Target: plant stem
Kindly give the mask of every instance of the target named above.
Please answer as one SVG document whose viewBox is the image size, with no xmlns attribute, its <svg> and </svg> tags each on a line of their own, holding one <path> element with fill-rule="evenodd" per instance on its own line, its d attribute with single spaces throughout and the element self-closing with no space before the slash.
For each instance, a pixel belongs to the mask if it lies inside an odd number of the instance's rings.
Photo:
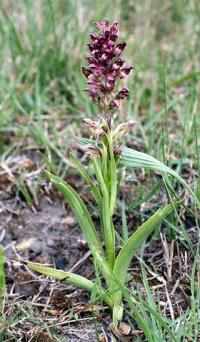
<svg viewBox="0 0 200 342">
<path fill-rule="evenodd" d="M 116 164 L 114 155 L 113 150 L 113 142 L 112 133 L 111 131 L 109 138 L 109 152 L 110 158 L 108 166 L 109 166 L 110 176 L 110 214 L 111 218 L 112 218 L 116 201 L 117 191 L 117 175 Z"/>
<path fill-rule="evenodd" d="M 106 256 L 109 266 L 113 269 L 115 258 L 115 235 L 112 222 L 112 218 L 110 214 L 110 199 L 109 192 L 105 183 L 102 172 L 101 165 L 98 159 L 100 157 L 94 156 L 93 161 L 95 169 L 96 176 L 99 183 L 102 194 L 101 211 L 101 217 L 103 232 L 103 234 L 105 242 L 106 252 Z"/>
</svg>

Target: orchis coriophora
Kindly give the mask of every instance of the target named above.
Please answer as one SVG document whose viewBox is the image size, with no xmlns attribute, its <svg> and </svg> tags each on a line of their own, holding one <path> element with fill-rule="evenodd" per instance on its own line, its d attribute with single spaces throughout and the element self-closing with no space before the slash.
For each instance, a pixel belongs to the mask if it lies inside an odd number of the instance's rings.
<svg viewBox="0 0 200 342">
<path fill-rule="evenodd" d="M 119 108 L 120 102 L 129 95 L 129 91 L 127 88 L 123 88 L 116 92 L 116 84 L 118 80 L 123 78 L 130 73 L 133 67 L 128 65 L 123 66 L 126 60 L 120 56 L 126 46 L 125 42 L 116 43 L 118 36 L 118 23 L 116 22 L 110 25 L 108 20 L 106 18 L 105 21 L 101 23 L 96 23 L 96 27 L 101 32 L 98 34 L 92 34 L 90 35 L 92 42 L 88 46 L 90 51 L 90 55 L 87 59 L 88 63 L 88 67 L 83 67 L 82 71 L 88 81 L 89 88 L 85 89 L 85 90 L 96 104 L 97 104 L 101 113 L 106 116 L 111 109 Z"/>
<path fill-rule="evenodd" d="M 118 22 L 111 23 L 106 19 L 101 23 L 95 24 L 100 33 L 90 34 L 92 42 L 88 46 L 91 54 L 87 59 L 89 65 L 81 70 L 87 79 L 88 87 L 85 91 L 97 106 L 100 114 L 98 120 L 85 119 L 84 121 L 90 132 L 90 139 L 81 139 L 81 143 L 85 144 L 94 170 L 94 179 L 91 178 L 87 170 L 73 155 L 72 160 L 74 165 L 90 188 L 92 194 L 96 202 L 99 213 L 102 231 L 102 235 L 100 238 L 88 209 L 79 195 L 71 186 L 58 177 L 46 172 L 49 179 L 63 195 L 75 214 L 93 256 L 94 266 L 98 268 L 103 279 L 103 285 L 98 282 L 89 280 L 76 274 L 49 268 L 29 262 L 28 267 L 41 273 L 59 279 L 63 279 L 72 284 L 91 292 L 99 293 L 95 300 L 104 300 L 113 311 L 113 322 L 116 328 L 123 315 L 123 290 L 126 283 L 128 269 L 137 249 L 145 240 L 159 225 L 165 216 L 172 212 L 175 204 L 179 206 L 180 202 L 171 204 L 157 211 L 130 236 L 117 254 L 115 246 L 115 230 L 113 222 L 113 218 L 116 202 L 118 186 L 117 166 L 123 161 L 133 166 L 151 168 L 176 175 L 162 163 L 143 153 L 126 148 L 126 154 L 120 139 L 134 127 L 135 122 L 131 120 L 116 127 L 112 117 L 113 111 L 119 108 L 120 104 L 129 94 L 129 90 L 123 87 L 119 90 L 120 80 L 129 74 L 132 67 L 126 64 L 121 55 L 126 46 L 124 42 L 117 43 L 118 35 Z"/>
</svg>

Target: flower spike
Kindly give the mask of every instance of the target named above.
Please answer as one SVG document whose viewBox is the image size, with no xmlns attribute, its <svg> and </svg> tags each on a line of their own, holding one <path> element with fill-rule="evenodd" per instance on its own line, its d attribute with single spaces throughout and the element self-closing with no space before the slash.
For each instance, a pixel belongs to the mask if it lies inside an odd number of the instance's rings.
<svg viewBox="0 0 200 342">
<path fill-rule="evenodd" d="M 111 24 L 107 18 L 102 22 L 94 24 L 99 31 L 99 32 L 90 34 L 91 41 L 88 45 L 90 52 L 90 56 L 87 58 L 88 66 L 82 68 L 82 74 L 86 77 L 89 87 L 85 90 L 92 99 L 95 104 L 97 104 L 104 116 L 108 116 L 109 111 L 120 108 L 120 102 L 129 95 L 128 89 L 124 88 L 118 92 L 116 88 L 118 81 L 128 75 L 133 68 L 131 65 L 124 66 L 125 60 L 120 56 L 126 46 L 126 42 L 121 42 L 117 43 L 118 33 L 118 23 L 116 22 Z"/>
</svg>

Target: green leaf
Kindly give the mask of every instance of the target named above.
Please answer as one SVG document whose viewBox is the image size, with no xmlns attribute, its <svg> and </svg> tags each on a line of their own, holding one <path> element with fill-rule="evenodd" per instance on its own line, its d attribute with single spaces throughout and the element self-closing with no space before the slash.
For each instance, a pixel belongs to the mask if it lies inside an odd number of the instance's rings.
<svg viewBox="0 0 200 342">
<path fill-rule="evenodd" d="M 190 193 L 193 197 L 200 209 L 200 202 L 195 194 L 190 187 L 179 174 L 158 160 L 151 156 L 142 152 L 137 151 L 126 147 L 124 147 L 121 156 L 120 161 L 122 165 L 129 167 L 137 167 L 160 171 L 163 174 L 168 174 L 172 176 L 178 180 Z"/>
<path fill-rule="evenodd" d="M 97 156 L 94 156 L 92 159 L 94 165 L 96 176 L 100 186 L 102 194 L 101 209 L 101 214 L 103 230 L 104 240 L 105 240 L 106 254 L 107 261 L 111 268 L 113 268 L 115 257 L 115 235 L 114 228 L 112 222 L 112 218 L 110 213 L 109 200 L 109 195 L 108 190 L 105 183 L 102 172 L 99 160 Z"/>
<path fill-rule="evenodd" d="M 113 284 L 111 287 L 111 292 L 113 291 L 112 299 L 115 304 L 113 304 L 117 307 L 121 301 L 122 295 L 122 291 L 119 289 L 125 285 L 128 269 L 132 260 L 137 249 L 146 239 L 158 226 L 162 221 L 165 217 L 165 216 L 169 214 L 174 210 L 174 206 L 180 205 L 183 201 L 180 201 L 169 205 L 162 209 L 157 210 L 155 214 L 154 214 L 145 222 L 131 235 L 122 248 L 119 253 L 115 261 L 113 272 L 113 280 L 114 278 Z M 119 284 L 115 279 L 119 279 Z M 119 285 L 120 282 L 120 287 Z"/>
<path fill-rule="evenodd" d="M 67 272 L 62 270 L 54 269 L 37 263 L 29 262 L 26 264 L 28 268 L 32 269 L 34 271 L 49 277 L 51 277 L 55 279 L 64 281 L 75 286 L 85 290 L 90 293 L 91 293 L 92 295 L 93 291 L 97 292 L 96 301 L 99 298 L 103 299 L 110 307 L 114 306 L 111 300 L 101 287 L 97 286 L 97 284 L 88 279 L 84 277 L 71 272 Z"/>
<path fill-rule="evenodd" d="M 117 191 L 117 174 L 115 158 L 113 152 L 113 144 L 111 141 L 109 145 L 110 161 L 110 207 L 111 217 L 112 217 L 114 210 L 116 201 Z"/>
<path fill-rule="evenodd" d="M 114 273 L 118 278 L 123 285 L 125 283 L 127 271 L 133 257 L 137 249 L 146 239 L 158 226 L 162 221 L 165 217 L 167 215 L 173 211 L 175 206 L 181 205 L 182 201 L 179 201 L 174 204 L 170 204 L 164 208 L 158 210 L 132 234 L 126 242 L 120 251 L 116 259 L 114 269 Z"/>
<path fill-rule="evenodd" d="M 103 254 L 103 250 L 95 228 L 94 224 L 88 211 L 84 203 L 80 197 L 74 189 L 60 178 L 49 173 L 49 172 L 45 171 L 46 176 L 48 176 L 50 180 L 54 185 L 63 195 L 66 201 L 68 202 L 76 217 L 82 230 L 86 240 L 87 241 L 92 254 L 96 261 L 100 270 L 104 276 L 108 284 L 110 283 L 111 270 Z"/>
<path fill-rule="evenodd" d="M 56 176 L 52 175 L 50 175 L 50 180 L 58 190 L 62 193 L 64 197 L 67 201 L 72 209 L 77 219 L 85 237 L 88 243 L 91 250 L 91 251 L 95 248 L 96 250 L 102 254 L 103 252 L 97 233 L 94 224 L 88 211 L 84 203 L 80 197 L 74 189 L 60 178 Z"/>
<path fill-rule="evenodd" d="M 51 277 L 55 279 L 62 280 L 66 281 L 66 282 L 86 290 L 86 291 L 90 292 L 93 290 L 94 284 L 94 283 L 86 278 L 76 274 L 70 272 L 66 272 L 62 270 L 59 270 L 47 267 L 37 263 L 29 262 L 27 263 L 28 268 L 29 268 L 41 274 Z"/>
</svg>

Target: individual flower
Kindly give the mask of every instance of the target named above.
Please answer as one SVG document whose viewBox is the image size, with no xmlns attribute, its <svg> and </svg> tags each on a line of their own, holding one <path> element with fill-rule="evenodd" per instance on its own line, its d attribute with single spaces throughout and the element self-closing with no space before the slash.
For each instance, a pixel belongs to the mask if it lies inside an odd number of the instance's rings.
<svg viewBox="0 0 200 342">
<path fill-rule="evenodd" d="M 85 89 L 85 91 L 99 107 L 104 115 L 108 115 L 109 110 L 115 109 L 119 108 L 121 101 L 127 97 L 129 93 L 128 89 L 124 88 L 115 94 L 117 81 L 127 76 L 131 72 L 132 67 L 128 65 L 124 66 L 125 60 L 120 56 L 126 46 L 126 42 L 121 42 L 117 43 L 118 35 L 118 22 L 111 23 L 106 18 L 103 22 L 95 23 L 96 27 L 99 31 L 99 34 L 93 33 L 90 34 L 91 41 L 88 45 L 90 52 L 90 56 L 87 58 L 88 66 L 82 68 L 82 72 L 87 79 L 89 87 Z"/>
<path fill-rule="evenodd" d="M 129 95 L 129 90 L 126 88 L 121 89 L 116 95 L 115 98 L 117 100 L 122 100 Z"/>
<path fill-rule="evenodd" d="M 114 135 L 114 139 L 117 140 L 127 133 L 135 126 L 136 122 L 132 120 L 129 120 L 128 122 L 120 124 L 115 130 Z"/>
<path fill-rule="evenodd" d="M 103 128 L 103 123 L 99 121 L 94 121 L 90 119 L 86 118 L 85 117 L 84 121 L 91 134 L 91 138 L 96 140 L 100 139 L 98 138 L 102 136 L 105 134 L 105 130 Z"/>
</svg>

